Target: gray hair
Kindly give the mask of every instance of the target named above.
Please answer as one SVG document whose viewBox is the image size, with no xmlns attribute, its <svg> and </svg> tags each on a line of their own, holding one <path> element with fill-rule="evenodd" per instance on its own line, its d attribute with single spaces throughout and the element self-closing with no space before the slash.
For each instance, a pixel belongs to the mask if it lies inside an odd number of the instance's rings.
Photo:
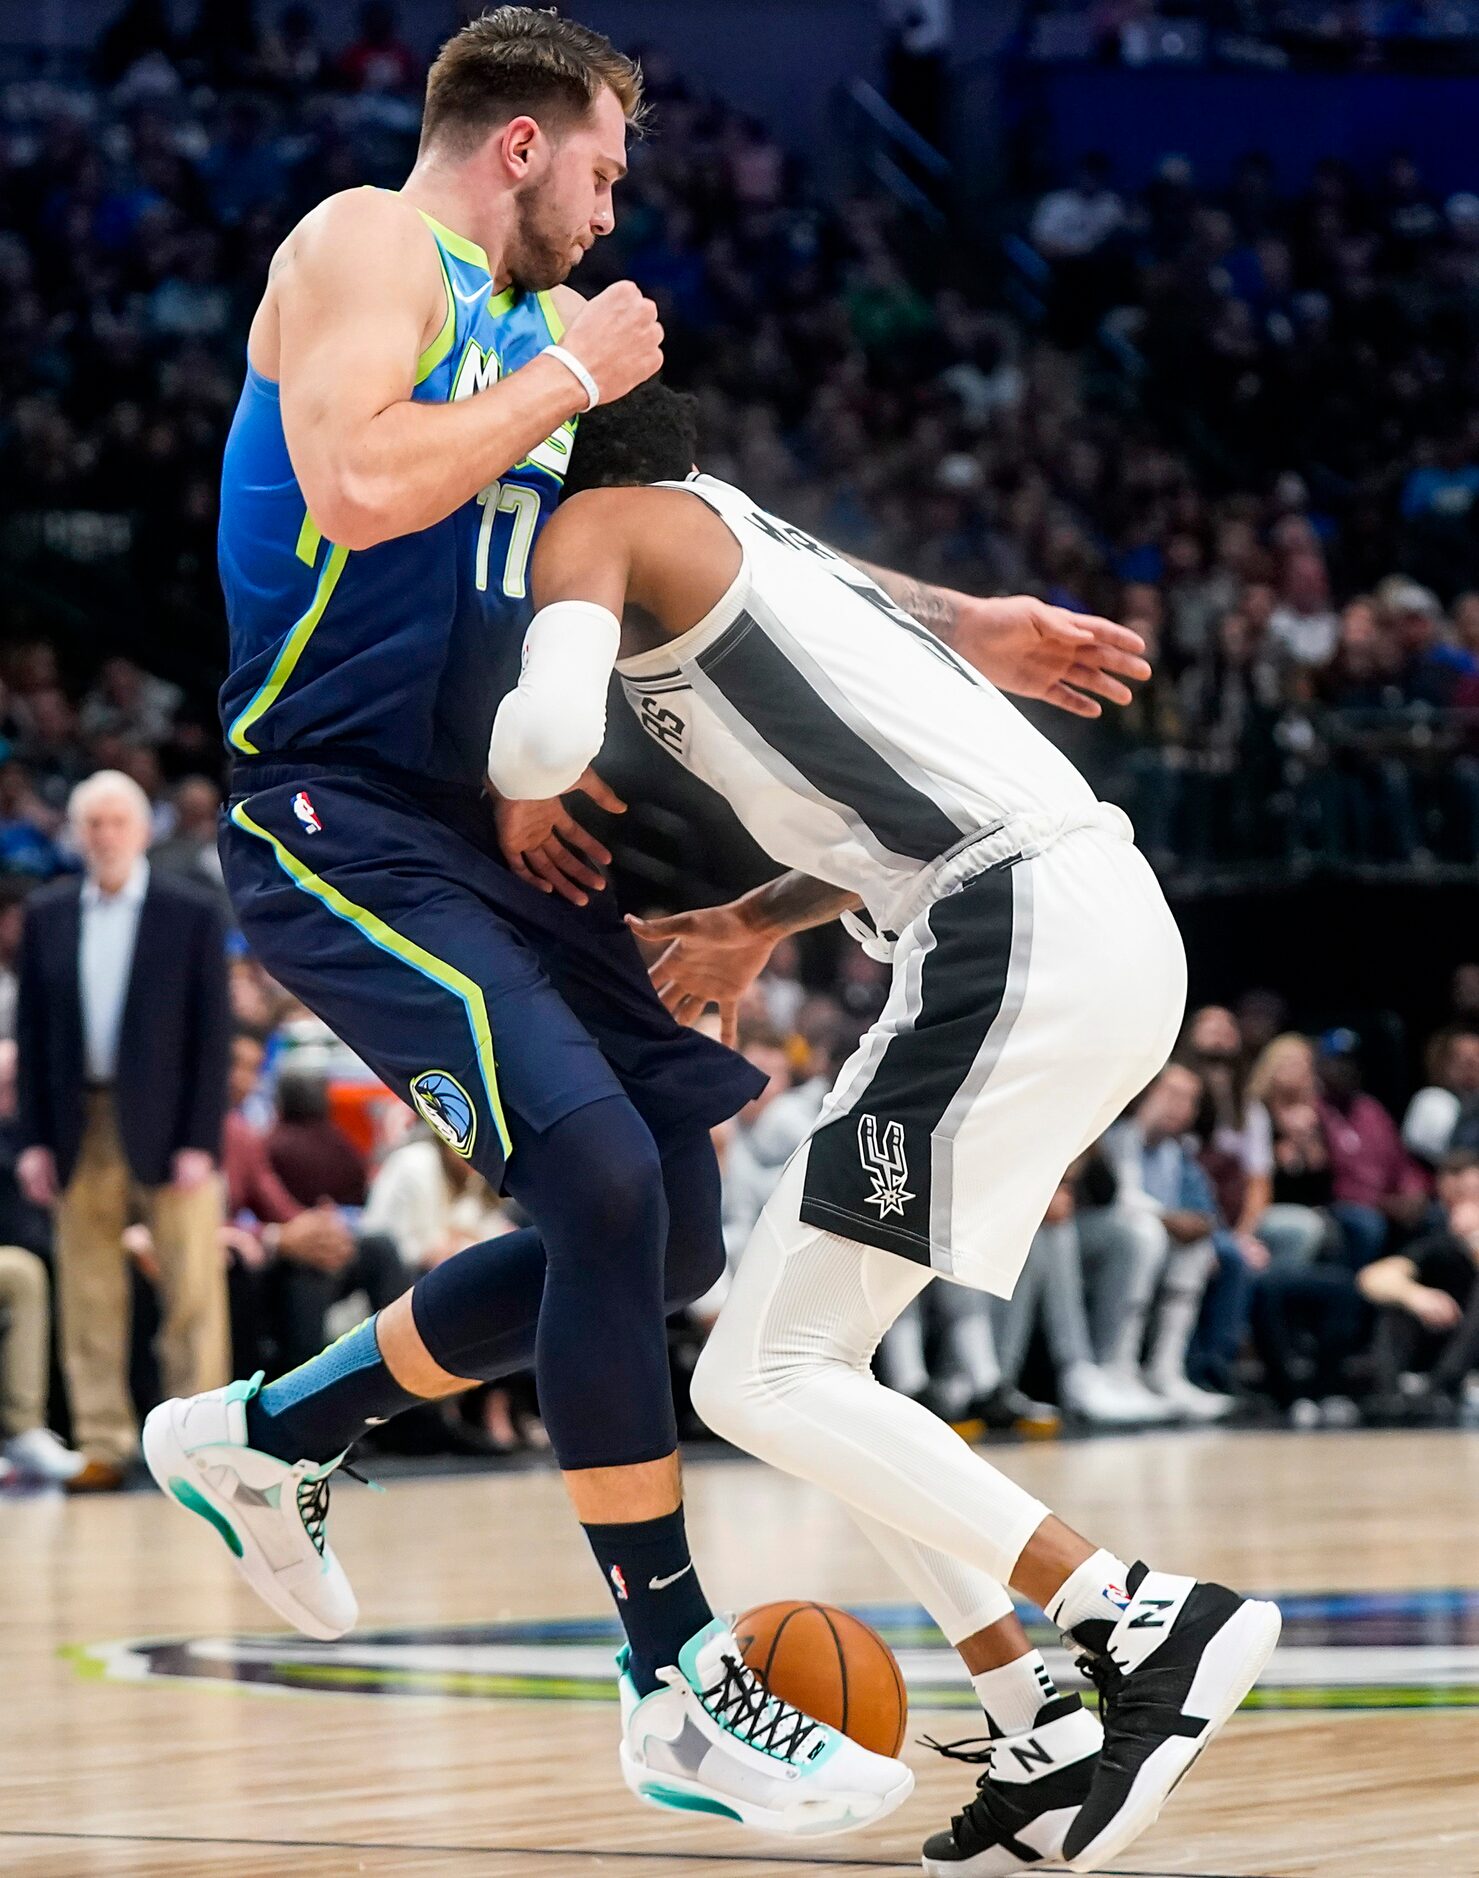
<svg viewBox="0 0 1479 1878">
<path fill-rule="evenodd" d="M 146 829 L 152 827 L 153 811 L 148 795 L 132 777 L 117 769 L 102 769 L 93 773 L 75 786 L 68 800 L 68 820 L 75 828 L 92 803 L 108 795 L 114 795 L 126 800 L 135 811 Z"/>
</svg>

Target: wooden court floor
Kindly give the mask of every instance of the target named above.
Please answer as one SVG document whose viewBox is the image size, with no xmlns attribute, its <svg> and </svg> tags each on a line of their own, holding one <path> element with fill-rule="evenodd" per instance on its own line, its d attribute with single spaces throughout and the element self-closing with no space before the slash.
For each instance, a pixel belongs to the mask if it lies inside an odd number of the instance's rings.
<svg viewBox="0 0 1479 1878">
<path fill-rule="evenodd" d="M 878 1829 L 794 1848 L 723 1823 L 644 1810 L 620 1786 L 606 1673 L 605 1598 L 549 1472 L 396 1480 L 384 1497 L 347 1482 L 335 1495 L 334 1537 L 360 1595 L 361 1627 L 339 1647 L 288 1639 L 236 1580 L 218 1543 L 150 1493 L 75 1504 L 53 1496 L 0 1500 L 0 1873 L 72 1878 L 85 1874 L 408 1875 L 478 1878 L 599 1873 L 705 1878 L 916 1871 L 919 1844 L 971 1791 L 971 1774 L 915 1744 L 979 1732 L 960 1676 L 886 1570 L 827 1497 L 747 1462 L 696 1460 L 689 1469 L 691 1534 L 711 1598 L 732 1608 L 787 1594 L 825 1598 L 873 1613 L 900 1646 L 913 1697 L 908 1755 L 920 1778 L 914 1798 Z M 1479 1851 L 1479 1437 L 1462 1433 L 1277 1435 L 1205 1433 L 999 1450 L 997 1458 L 1065 1516 L 1117 1550 L 1280 1596 L 1288 1620 L 1269 1708 L 1240 1715 L 1118 1871 L 1194 1878 L 1477 1878 Z"/>
</svg>

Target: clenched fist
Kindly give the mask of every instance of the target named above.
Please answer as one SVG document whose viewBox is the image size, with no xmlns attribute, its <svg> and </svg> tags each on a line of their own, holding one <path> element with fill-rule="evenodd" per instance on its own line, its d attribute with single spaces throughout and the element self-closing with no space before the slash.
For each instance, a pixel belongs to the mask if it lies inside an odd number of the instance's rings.
<svg viewBox="0 0 1479 1878">
<path fill-rule="evenodd" d="M 607 288 L 588 303 L 569 326 L 560 344 L 584 365 L 596 382 L 602 404 L 615 401 L 659 371 L 663 362 L 663 332 L 655 306 L 632 282 L 620 282 Z"/>
</svg>

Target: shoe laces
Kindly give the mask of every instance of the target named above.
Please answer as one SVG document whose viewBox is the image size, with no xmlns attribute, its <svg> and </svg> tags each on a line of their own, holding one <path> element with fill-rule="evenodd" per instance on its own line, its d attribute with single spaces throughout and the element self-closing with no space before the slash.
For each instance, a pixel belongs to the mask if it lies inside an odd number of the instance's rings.
<svg viewBox="0 0 1479 1878">
<path fill-rule="evenodd" d="M 300 1480 L 296 1494 L 297 1507 L 305 1529 L 316 1551 L 322 1558 L 325 1546 L 325 1528 L 330 1502 L 330 1472 L 317 1477 L 307 1476 Z M 369 1479 L 346 1461 L 341 1460 L 337 1470 L 374 1491 L 385 1491 L 377 1483 Z"/>
<path fill-rule="evenodd" d="M 1133 1668 L 1110 1649 L 1099 1655 L 1085 1654 L 1075 1657 L 1076 1665 L 1099 1693 L 1099 1715 L 1106 1734 L 1101 1755 L 1102 1765 L 1131 1772 L 1137 1763 L 1133 1742 L 1154 1736 L 1167 1702 L 1174 1697 L 1165 1685 L 1166 1677 L 1153 1662 Z"/>
<path fill-rule="evenodd" d="M 997 1846 L 1012 1835 L 1015 1821 L 999 1803 L 1000 1790 L 995 1783 L 995 1755 L 1002 1742 L 998 1737 L 971 1737 L 952 1743 L 941 1743 L 925 1735 L 919 1742 L 949 1760 L 984 1766 L 977 1780 L 977 1795 L 951 1822 L 951 1836 L 957 1848 L 968 1858 L 983 1850 Z"/>
<path fill-rule="evenodd" d="M 713 1687 L 700 1692 L 701 1701 L 718 1723 L 740 1740 L 775 1758 L 791 1762 L 813 1735 L 820 1732 L 821 1725 L 769 1691 L 763 1676 L 739 1657 L 728 1652 L 721 1659 L 725 1673 Z"/>
<path fill-rule="evenodd" d="M 325 1528 L 330 1498 L 329 1477 L 325 1475 L 317 1478 L 306 1477 L 298 1483 L 296 1498 L 300 1518 L 317 1553 L 322 1557 L 325 1545 Z"/>
</svg>

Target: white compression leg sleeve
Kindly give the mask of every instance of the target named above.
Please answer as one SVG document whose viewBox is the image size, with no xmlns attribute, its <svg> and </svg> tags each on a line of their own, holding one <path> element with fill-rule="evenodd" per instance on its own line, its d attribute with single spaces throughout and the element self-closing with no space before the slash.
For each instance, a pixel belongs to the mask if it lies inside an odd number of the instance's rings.
<svg viewBox="0 0 1479 1878">
<path fill-rule="evenodd" d="M 985 1573 L 950 1556 L 934 1550 L 852 1507 L 848 1509 L 859 1527 L 931 1617 L 952 1647 L 1011 1614 L 1014 1608 L 1010 1594 L 1002 1584 Z"/>
<path fill-rule="evenodd" d="M 740 1260 L 733 1288 L 693 1376 L 693 1407 L 718 1434 L 783 1469 L 831 1490 L 858 1512 L 1005 1585 L 1022 1550 L 1049 1510 L 980 1456 L 931 1412 L 883 1387 L 871 1375 L 869 1362 L 882 1333 L 931 1278 L 931 1271 L 891 1254 L 800 1223 L 797 1210 L 806 1157 L 798 1155 L 790 1164 Z"/>
</svg>

